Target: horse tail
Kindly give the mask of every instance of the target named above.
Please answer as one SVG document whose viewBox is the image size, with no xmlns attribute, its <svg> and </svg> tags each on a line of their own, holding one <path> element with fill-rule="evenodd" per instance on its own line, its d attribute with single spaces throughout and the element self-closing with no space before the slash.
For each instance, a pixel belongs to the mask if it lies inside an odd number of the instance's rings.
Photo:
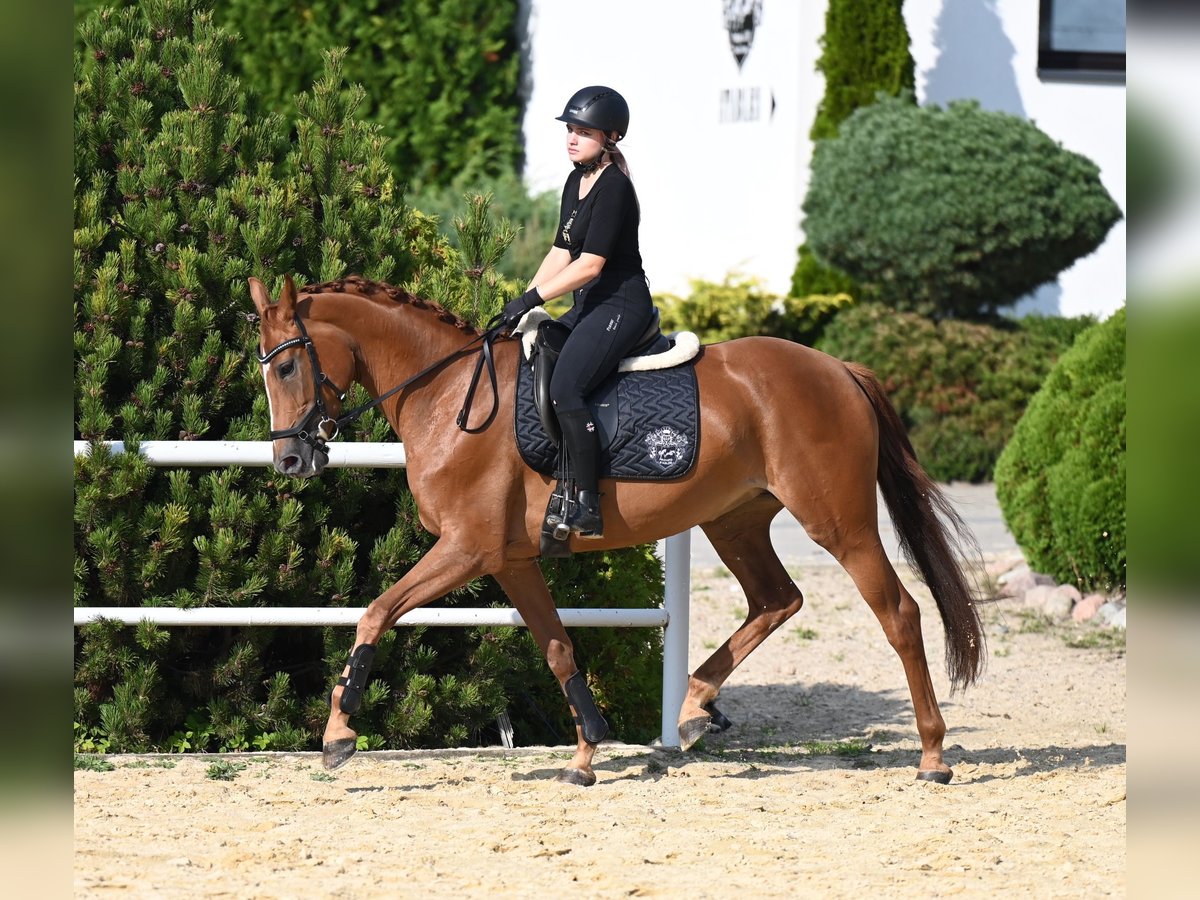
<svg viewBox="0 0 1200 900">
<path fill-rule="evenodd" d="M 946 662 L 952 690 L 971 685 L 982 672 L 986 656 L 986 645 L 977 605 L 981 599 L 973 580 L 969 578 L 960 561 L 964 556 L 981 559 L 979 547 L 969 528 L 919 463 L 904 426 L 876 376 L 866 367 L 853 363 L 843 363 L 873 406 L 879 425 L 878 482 L 906 560 L 918 572 L 937 603 L 945 631 Z"/>
</svg>

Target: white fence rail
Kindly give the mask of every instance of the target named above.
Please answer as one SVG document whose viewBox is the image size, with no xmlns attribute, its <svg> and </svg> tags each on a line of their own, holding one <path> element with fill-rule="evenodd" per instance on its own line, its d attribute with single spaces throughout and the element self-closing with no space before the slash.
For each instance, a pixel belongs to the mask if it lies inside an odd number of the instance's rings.
<svg viewBox="0 0 1200 900">
<path fill-rule="evenodd" d="M 686 691 L 690 585 L 690 532 L 685 532 L 666 539 L 663 550 L 665 574 L 663 606 L 649 609 L 595 609 L 559 608 L 559 615 L 565 627 L 660 627 L 664 629 L 661 741 L 664 746 L 680 747 L 677 719 Z M 263 608 L 78 607 L 74 609 L 74 624 L 78 626 L 104 619 L 130 624 L 146 621 L 165 626 L 354 626 L 364 609 L 291 607 Z M 137 450 L 151 465 L 171 467 L 271 466 L 272 446 L 270 441 L 142 441 Z M 525 626 L 516 610 L 487 608 L 416 609 L 398 622 L 397 626 Z M 398 468 L 406 466 L 404 446 L 399 443 L 336 442 L 329 445 L 329 466 Z M 91 444 L 76 440 L 73 451 L 77 455 L 89 454 Z M 111 453 L 125 452 L 124 442 L 106 442 Z"/>
</svg>

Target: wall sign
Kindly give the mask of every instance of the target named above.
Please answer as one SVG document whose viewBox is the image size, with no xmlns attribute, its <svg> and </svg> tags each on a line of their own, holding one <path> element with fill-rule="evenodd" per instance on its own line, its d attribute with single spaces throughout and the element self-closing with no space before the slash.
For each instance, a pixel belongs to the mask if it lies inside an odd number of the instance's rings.
<svg viewBox="0 0 1200 900">
<path fill-rule="evenodd" d="M 721 89 L 718 100 L 718 121 L 723 124 L 759 122 L 773 117 L 775 102 L 773 91 L 768 86 L 740 84 L 734 87 Z M 729 38 L 729 47 L 740 72 L 751 51 L 756 31 L 761 24 L 763 0 L 723 0 L 723 22 Z"/>
<path fill-rule="evenodd" d="M 762 0 L 723 0 L 724 23 L 729 36 L 730 47 L 739 71 L 750 52 L 756 29 L 761 22 L 762 10 Z"/>
</svg>

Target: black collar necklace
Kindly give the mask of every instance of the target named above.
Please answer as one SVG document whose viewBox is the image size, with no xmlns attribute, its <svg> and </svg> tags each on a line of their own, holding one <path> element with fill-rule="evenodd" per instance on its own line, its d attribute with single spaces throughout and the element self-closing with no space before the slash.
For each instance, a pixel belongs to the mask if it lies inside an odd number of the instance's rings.
<svg viewBox="0 0 1200 900">
<path fill-rule="evenodd" d="M 599 170 L 603 165 L 602 161 L 604 154 L 603 152 L 590 163 L 574 163 L 575 168 L 580 171 L 583 175 L 589 175 Z"/>
</svg>

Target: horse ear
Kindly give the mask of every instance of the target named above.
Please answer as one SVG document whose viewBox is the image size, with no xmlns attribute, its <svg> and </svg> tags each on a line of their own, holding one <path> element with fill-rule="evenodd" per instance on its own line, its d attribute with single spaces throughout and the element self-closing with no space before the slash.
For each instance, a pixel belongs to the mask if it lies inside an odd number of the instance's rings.
<svg viewBox="0 0 1200 900">
<path fill-rule="evenodd" d="M 258 279 L 254 277 L 249 277 L 248 281 L 250 289 L 250 293 L 256 309 L 260 317 L 265 315 L 267 310 L 271 305 L 271 299 L 264 284 Z"/>
<path fill-rule="evenodd" d="M 296 287 L 291 275 L 287 273 L 284 277 L 284 286 L 280 294 L 279 301 L 279 305 L 281 308 L 281 314 L 287 318 L 294 316 L 295 307 L 298 297 Z"/>
</svg>

